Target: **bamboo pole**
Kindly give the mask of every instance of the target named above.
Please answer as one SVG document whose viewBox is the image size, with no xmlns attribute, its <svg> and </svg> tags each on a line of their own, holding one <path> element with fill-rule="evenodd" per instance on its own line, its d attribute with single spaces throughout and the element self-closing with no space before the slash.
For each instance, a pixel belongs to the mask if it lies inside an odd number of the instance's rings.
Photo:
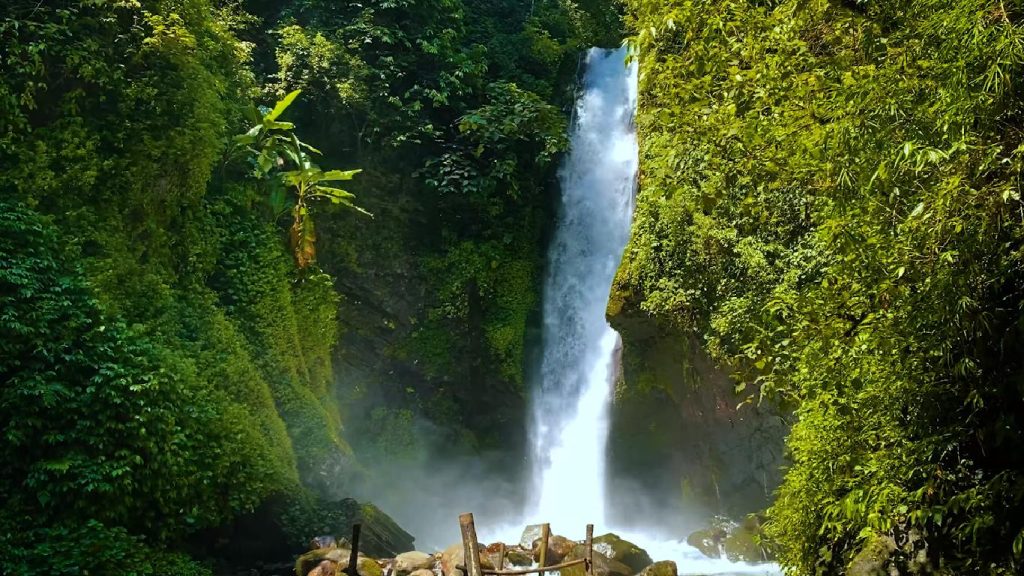
<svg viewBox="0 0 1024 576">
<path fill-rule="evenodd" d="M 357 523 L 352 526 L 351 550 L 350 552 L 349 563 L 344 571 L 347 576 L 358 576 L 358 558 L 359 540 L 361 529 L 361 524 Z"/>
<path fill-rule="evenodd" d="M 547 552 L 550 534 L 550 525 L 546 523 L 542 524 L 541 541 L 539 557 L 539 566 L 540 570 L 538 572 L 539 576 L 544 576 L 545 572 L 544 568 L 546 563 Z"/>
<path fill-rule="evenodd" d="M 585 554 L 585 571 L 588 576 L 593 576 L 594 571 L 593 568 L 593 531 L 594 527 L 593 524 L 588 524 L 586 527 Z"/>
<path fill-rule="evenodd" d="M 537 568 L 526 568 L 528 569 L 508 570 L 500 570 L 483 569 L 482 571 L 485 576 L 520 576 L 539 572 Z M 564 562 L 559 564 L 548 566 L 546 570 L 554 571 L 578 565 L 586 563 L 584 559 L 581 559 Z"/>
<path fill-rule="evenodd" d="M 500 543 L 499 548 L 499 556 L 498 560 L 497 571 L 501 572 L 504 568 L 504 565 L 506 553 L 506 546 L 504 543 Z"/>
<path fill-rule="evenodd" d="M 483 576 L 480 561 L 479 548 L 476 535 L 474 519 L 472 513 L 464 513 L 459 518 L 464 550 L 465 564 L 466 565 L 465 576 Z"/>
</svg>

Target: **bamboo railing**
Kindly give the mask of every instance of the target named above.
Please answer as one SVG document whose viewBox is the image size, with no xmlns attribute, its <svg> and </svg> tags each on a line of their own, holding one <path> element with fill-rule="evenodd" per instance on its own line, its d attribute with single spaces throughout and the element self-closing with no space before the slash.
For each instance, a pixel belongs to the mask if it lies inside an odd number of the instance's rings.
<svg viewBox="0 0 1024 576">
<path fill-rule="evenodd" d="M 593 576 L 593 524 L 588 524 L 586 528 L 585 553 L 585 558 L 566 562 L 550 566 L 545 566 L 550 532 L 550 525 L 546 523 L 541 525 L 541 540 L 539 554 L 539 567 L 516 570 L 504 570 L 505 551 L 505 545 L 501 544 L 499 548 L 499 560 L 497 569 L 485 569 L 481 567 L 479 550 L 474 519 L 470 512 L 459 516 L 465 560 L 465 565 L 455 566 L 467 576 L 521 576 L 535 573 L 539 576 L 544 576 L 545 572 L 558 570 L 583 564 L 586 576 Z"/>
</svg>

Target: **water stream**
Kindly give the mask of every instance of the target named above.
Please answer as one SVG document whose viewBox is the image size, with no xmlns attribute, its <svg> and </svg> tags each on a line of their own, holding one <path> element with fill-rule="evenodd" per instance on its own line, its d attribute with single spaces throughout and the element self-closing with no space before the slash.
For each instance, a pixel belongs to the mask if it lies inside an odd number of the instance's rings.
<svg viewBox="0 0 1024 576">
<path fill-rule="evenodd" d="M 548 257 L 548 271 L 544 287 L 543 352 L 540 381 L 533 392 L 530 436 L 532 479 L 523 522 L 516 522 L 520 528 L 527 522 L 551 522 L 553 532 L 580 539 L 585 524 L 596 524 L 596 535 L 615 528 L 606 524 L 605 467 L 611 397 L 619 336 L 606 322 L 605 313 L 610 287 L 628 237 L 632 213 L 638 153 L 634 122 L 637 94 L 637 70 L 635 64 L 625 66 L 625 51 L 593 49 L 586 56 L 586 71 L 571 130 L 571 147 L 560 172 L 562 196 L 559 217 Z M 698 551 L 673 537 L 617 532 L 647 550 L 655 560 L 675 559 L 682 574 L 778 574 L 774 565 L 750 565 L 706 558 Z M 517 535 L 503 534 L 505 540 L 517 540 Z"/>
</svg>

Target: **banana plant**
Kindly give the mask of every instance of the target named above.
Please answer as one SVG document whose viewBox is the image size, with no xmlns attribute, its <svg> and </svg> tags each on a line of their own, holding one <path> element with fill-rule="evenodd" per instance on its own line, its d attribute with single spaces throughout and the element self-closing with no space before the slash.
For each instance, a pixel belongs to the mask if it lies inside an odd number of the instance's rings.
<svg viewBox="0 0 1024 576">
<path fill-rule="evenodd" d="M 325 184 L 352 179 L 361 170 L 323 170 L 312 161 L 311 154 L 322 155 L 318 150 L 298 139 L 294 132 L 294 123 L 277 120 L 301 92 L 297 90 L 288 94 L 272 108 L 260 116 L 257 110 L 252 116 L 256 122 L 247 132 L 235 137 L 235 144 L 247 147 L 251 155 L 253 167 L 252 175 L 258 178 L 269 178 L 271 182 L 269 202 L 279 213 L 288 203 L 287 193 L 291 192 L 293 222 L 289 235 L 298 268 L 306 268 L 315 258 L 315 229 L 311 214 L 311 201 L 326 200 L 336 204 L 341 204 L 372 217 L 371 214 L 354 203 L 354 195 L 344 190 Z"/>
</svg>

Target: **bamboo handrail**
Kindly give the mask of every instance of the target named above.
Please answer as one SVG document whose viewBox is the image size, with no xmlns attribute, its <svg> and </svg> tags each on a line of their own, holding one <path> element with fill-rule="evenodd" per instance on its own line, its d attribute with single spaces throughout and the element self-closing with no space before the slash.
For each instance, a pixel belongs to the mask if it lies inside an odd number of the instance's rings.
<svg viewBox="0 0 1024 576">
<path fill-rule="evenodd" d="M 534 568 L 515 570 L 504 570 L 482 569 L 482 574 L 493 576 L 520 576 L 528 574 L 538 573 L 541 569 L 539 567 Z M 544 571 L 553 571 L 585 563 L 586 559 L 579 559 L 545 567 Z M 457 565 L 456 568 L 465 572 L 467 568 L 463 565 Z"/>
</svg>

